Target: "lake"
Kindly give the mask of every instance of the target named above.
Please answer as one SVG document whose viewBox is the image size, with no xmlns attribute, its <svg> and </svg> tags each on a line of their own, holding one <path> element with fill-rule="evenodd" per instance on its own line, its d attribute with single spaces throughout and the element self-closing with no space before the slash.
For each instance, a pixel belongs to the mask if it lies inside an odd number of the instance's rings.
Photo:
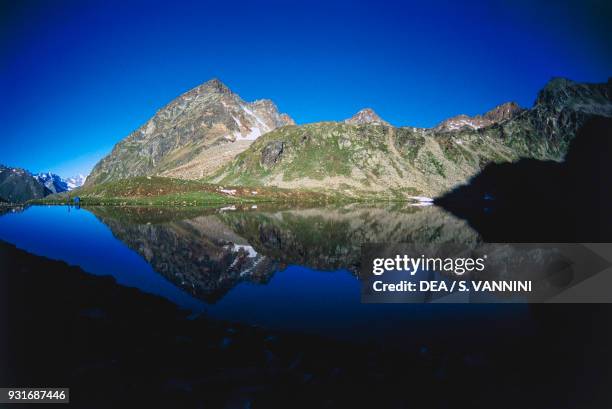
<svg viewBox="0 0 612 409">
<path fill-rule="evenodd" d="M 268 205 L 203 209 L 187 208 L 90 207 L 86 209 L 62 206 L 35 206 L 0 216 L 0 238 L 33 254 L 64 261 L 92 274 L 113 276 L 119 284 L 164 297 L 195 316 L 204 315 L 217 319 L 277 329 L 316 333 L 347 338 L 390 338 L 420 343 L 419 336 L 445 335 L 460 327 L 477 326 L 494 319 L 508 327 L 528 328 L 527 306 L 521 305 L 501 305 L 361 304 L 360 283 L 357 275 L 363 243 L 410 242 L 470 244 L 480 241 L 478 234 L 463 221 L 435 206 L 414 207 L 401 203 L 391 203 L 380 206 L 357 204 L 316 208 L 284 208 Z"/>
</svg>

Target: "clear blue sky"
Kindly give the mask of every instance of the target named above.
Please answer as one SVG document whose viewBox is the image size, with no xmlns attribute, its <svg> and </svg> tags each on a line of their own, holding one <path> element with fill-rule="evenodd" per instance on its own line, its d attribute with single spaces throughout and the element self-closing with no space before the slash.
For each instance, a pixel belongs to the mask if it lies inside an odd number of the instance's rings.
<svg viewBox="0 0 612 409">
<path fill-rule="evenodd" d="M 0 1 L 0 121 L 2 128 L 0 163 L 27 168 L 35 172 L 50 170 L 65 176 L 88 171 L 113 145 L 147 120 L 156 110 L 183 92 L 213 77 L 218 77 L 245 99 L 270 98 L 299 123 L 344 119 L 367 105 L 395 125 L 431 126 L 447 117 L 462 113 L 477 114 L 509 99 L 530 107 L 539 89 L 553 76 L 563 76 L 579 81 L 602 82 L 612 75 L 612 13 L 609 1 L 563 3 L 555 1 L 448 2 L 438 1 L 405 2 L 265 1 L 163 2 L 145 1 Z"/>
</svg>

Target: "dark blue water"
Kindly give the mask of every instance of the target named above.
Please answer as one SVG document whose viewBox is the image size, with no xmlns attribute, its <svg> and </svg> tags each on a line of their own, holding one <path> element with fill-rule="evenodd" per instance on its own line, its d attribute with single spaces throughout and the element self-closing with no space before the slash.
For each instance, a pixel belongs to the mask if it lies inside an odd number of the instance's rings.
<svg viewBox="0 0 612 409">
<path fill-rule="evenodd" d="M 28 252 L 53 259 L 64 261 L 69 264 L 78 266 L 87 272 L 99 275 L 111 275 L 122 285 L 138 288 L 145 292 L 162 296 L 185 308 L 200 312 L 204 307 L 203 303 L 195 299 L 179 289 L 155 272 L 145 260 L 113 236 L 109 228 L 88 211 L 62 206 L 33 206 L 23 212 L 9 213 L 0 218 L 0 239 L 7 241 Z"/>
<path fill-rule="evenodd" d="M 403 333 L 417 340 L 421 331 L 439 330 L 443 334 L 456 328 L 467 328 L 495 322 L 523 328 L 528 324 L 528 313 L 525 305 L 459 305 L 403 304 L 361 304 L 360 282 L 350 271 L 342 267 L 329 270 L 314 269 L 305 265 L 287 264 L 272 273 L 267 281 L 239 280 L 213 302 L 198 298 L 180 286 L 185 283 L 173 282 L 158 272 L 143 255 L 142 244 L 159 238 L 150 233 L 151 226 L 141 221 L 135 224 L 118 218 L 111 222 L 115 232 L 91 211 L 60 206 L 33 206 L 22 212 L 10 213 L 0 217 L 0 238 L 34 254 L 64 261 L 95 275 L 111 275 L 122 285 L 137 288 L 145 292 L 161 296 L 196 315 L 202 314 L 219 319 L 240 322 L 267 327 L 351 337 L 385 337 Z M 230 219 L 219 213 L 221 231 L 217 227 L 210 236 L 243 233 L 233 223 L 246 217 L 255 218 L 266 215 L 251 212 L 247 215 L 233 215 Z M 182 220 L 155 225 L 153 232 L 184 231 L 192 220 Z M 182 249 L 180 234 L 168 251 L 192 253 L 198 236 L 184 236 L 189 240 L 190 250 Z M 292 225 L 280 224 L 274 228 L 290 230 L 290 237 L 297 236 Z M 140 240 L 140 245 L 129 246 L 117 237 Z M 276 253 L 266 259 L 283 258 L 284 253 Z M 123 222 L 131 230 L 129 236 L 122 230 Z M 263 243 L 250 243 L 258 252 Z M 383 219 L 389 224 L 390 214 L 385 211 Z M 286 220 L 294 220 L 301 214 L 297 212 Z M 275 213 L 270 216 L 271 221 L 280 217 Z M 348 243 L 336 243 L 331 250 Z M 311 256 L 320 260 L 322 254 L 318 253 Z M 217 220 L 217 213 L 207 217 Z M 253 240 L 259 241 L 260 232 Z M 191 264 L 184 269 L 193 269 Z"/>
</svg>

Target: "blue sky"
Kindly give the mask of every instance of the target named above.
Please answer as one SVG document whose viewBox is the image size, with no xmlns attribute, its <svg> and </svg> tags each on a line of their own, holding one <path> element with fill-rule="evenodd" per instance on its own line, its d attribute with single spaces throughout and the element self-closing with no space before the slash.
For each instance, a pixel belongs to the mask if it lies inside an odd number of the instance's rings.
<svg viewBox="0 0 612 409">
<path fill-rule="evenodd" d="M 113 145 L 151 117 L 157 110 L 179 94 L 215 76 L 247 100 L 269 98 L 299 123 L 344 119 L 366 105 L 395 125 L 431 126 L 448 117 L 461 113 L 478 114 L 510 99 L 531 107 L 538 90 L 553 76 L 563 76 L 579 81 L 602 82 L 612 75 L 612 8 L 607 1 L 575 2 L 534 2 L 530 1 L 466 2 L 427 1 L 418 2 L 256 1 L 213 2 L 98 1 L 31 1 L 11 2 L 0 0 L 0 120 L 3 126 L 0 163 L 27 168 L 35 172 L 50 170 L 65 176 L 87 172 Z"/>
</svg>

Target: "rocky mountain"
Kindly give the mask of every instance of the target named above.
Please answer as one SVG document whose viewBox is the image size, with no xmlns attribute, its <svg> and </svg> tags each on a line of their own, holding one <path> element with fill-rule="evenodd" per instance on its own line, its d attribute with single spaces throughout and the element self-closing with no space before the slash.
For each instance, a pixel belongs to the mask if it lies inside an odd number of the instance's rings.
<svg viewBox="0 0 612 409">
<path fill-rule="evenodd" d="M 67 182 L 59 176 L 50 172 L 45 173 L 39 173 L 33 177 L 40 182 L 50 193 L 59 193 L 71 190 L 69 187 Z"/>
<path fill-rule="evenodd" d="M 348 124 L 355 125 L 373 124 L 376 125 L 385 125 L 390 126 L 390 124 L 382 119 L 376 112 L 370 108 L 364 108 L 358 112 L 350 118 L 343 121 Z"/>
<path fill-rule="evenodd" d="M 581 84 L 565 79 L 553 79 L 540 91 L 532 108 L 522 109 L 513 103 L 503 104 L 484 114 L 473 118 L 465 116 L 452 119 L 430 129 L 379 125 L 360 119 L 371 115 L 358 115 L 354 121 L 341 123 L 329 122 L 282 127 L 261 137 L 247 149 L 208 179 L 213 182 L 229 185 L 255 185 L 332 190 L 357 196 L 363 191 L 376 192 L 386 196 L 402 196 L 419 195 L 436 196 L 466 181 L 489 163 L 511 162 L 523 157 L 558 161 L 563 159 L 569 143 L 578 129 L 591 118 L 599 116 L 612 117 L 612 81 L 600 84 Z"/>
<path fill-rule="evenodd" d="M 197 179 L 212 173 L 249 147 L 252 142 L 262 135 L 277 128 L 295 123 L 288 115 L 279 113 L 274 103 L 269 100 L 260 100 L 252 102 L 245 102 L 218 79 L 213 79 L 183 94 L 158 111 L 151 119 L 115 146 L 111 153 L 96 165 L 84 184 L 89 185 L 137 176 L 157 175 L 187 179 Z"/>
<path fill-rule="evenodd" d="M 49 195 L 66 192 L 70 191 L 82 185 L 85 177 L 81 175 L 77 177 L 73 178 L 64 179 L 58 175 L 50 172 L 34 174 L 24 169 L 7 167 L 0 164 L 0 199 L 6 202 L 19 203 L 35 199 L 40 199 Z"/>
<path fill-rule="evenodd" d="M 87 177 L 81 174 L 79 174 L 79 175 L 65 179 L 65 184 L 66 182 L 69 191 L 82 186 L 85 182 L 87 178 Z"/>
<path fill-rule="evenodd" d="M 514 102 L 508 102 L 494 108 L 483 115 L 477 115 L 472 117 L 462 114 L 445 120 L 435 127 L 434 130 L 445 132 L 458 130 L 462 128 L 466 128 L 475 130 L 511 119 L 523 110 L 519 105 Z"/>
<path fill-rule="evenodd" d="M 0 198 L 7 202 L 18 203 L 33 199 L 39 199 L 44 197 L 51 193 L 44 185 L 40 183 L 36 177 L 26 170 L 19 168 L 10 168 L 0 164 Z"/>
</svg>

